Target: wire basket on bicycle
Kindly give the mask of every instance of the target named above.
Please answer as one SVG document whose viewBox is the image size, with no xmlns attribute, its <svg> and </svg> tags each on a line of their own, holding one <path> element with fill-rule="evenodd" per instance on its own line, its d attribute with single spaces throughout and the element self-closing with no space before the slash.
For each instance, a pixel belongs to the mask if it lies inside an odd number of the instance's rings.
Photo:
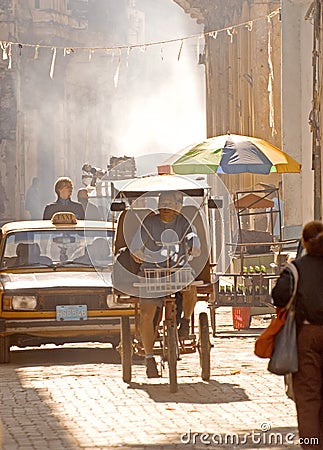
<svg viewBox="0 0 323 450">
<path fill-rule="evenodd" d="M 177 267 L 175 268 L 160 268 L 144 269 L 144 280 L 142 288 L 144 288 L 148 294 L 160 294 L 157 296 L 162 296 L 171 294 L 180 291 L 187 290 L 189 286 L 194 280 L 194 276 L 191 267 Z"/>
</svg>

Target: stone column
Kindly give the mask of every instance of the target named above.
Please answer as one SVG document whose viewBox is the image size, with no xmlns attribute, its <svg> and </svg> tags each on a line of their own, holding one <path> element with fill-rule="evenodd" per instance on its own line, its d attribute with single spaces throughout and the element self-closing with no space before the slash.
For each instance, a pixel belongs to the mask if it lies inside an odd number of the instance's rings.
<svg viewBox="0 0 323 450">
<path fill-rule="evenodd" d="M 313 172 L 311 168 L 312 158 L 312 144 L 308 117 L 311 110 L 312 90 L 312 38 L 313 30 L 310 21 L 305 21 L 305 15 L 312 1 L 298 0 L 282 0 L 282 125 L 282 144 L 283 150 L 302 164 L 302 174 L 287 174 L 283 176 L 284 223 L 286 227 L 299 225 L 300 227 L 305 223 L 313 218 Z"/>
</svg>

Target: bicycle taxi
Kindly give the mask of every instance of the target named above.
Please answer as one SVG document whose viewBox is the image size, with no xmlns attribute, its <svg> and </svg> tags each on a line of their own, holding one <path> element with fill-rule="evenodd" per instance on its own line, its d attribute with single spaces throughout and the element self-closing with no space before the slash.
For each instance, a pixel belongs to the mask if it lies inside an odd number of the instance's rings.
<svg viewBox="0 0 323 450">
<path fill-rule="evenodd" d="M 185 354 L 199 351 L 202 379 L 208 381 L 210 377 L 210 355 L 211 345 L 209 335 L 209 326 L 207 312 L 200 312 L 198 319 L 198 327 L 195 327 L 194 314 L 191 315 L 188 335 L 184 337 L 179 336 L 179 319 L 182 307 L 180 299 L 185 297 L 185 292 L 192 289 L 196 296 L 195 300 L 214 301 L 214 285 L 211 281 L 210 247 L 209 230 L 207 216 L 210 203 L 208 186 L 202 182 L 175 175 L 158 175 L 124 181 L 115 181 L 114 186 L 116 194 L 111 210 L 120 213 L 118 218 L 114 252 L 115 256 L 113 275 L 113 285 L 114 303 L 119 304 L 134 304 L 134 331 L 131 326 L 129 317 L 121 317 L 121 334 L 120 351 L 122 364 L 123 380 L 129 384 L 132 377 L 131 361 L 133 352 L 144 356 L 144 348 L 140 331 L 140 298 L 162 298 L 161 306 L 157 308 L 154 320 L 154 341 L 153 354 L 161 357 L 161 369 L 167 362 L 170 387 L 171 392 L 177 392 L 177 361 Z M 160 242 L 154 242 L 158 252 L 159 247 L 163 250 L 165 258 L 148 264 L 136 261 L 130 251 L 134 238 L 140 229 L 149 234 L 145 227 L 151 217 L 158 214 L 158 200 L 163 193 L 181 193 L 181 207 L 179 213 L 188 225 L 181 236 L 171 233 L 163 233 Z M 189 240 L 193 231 L 198 237 L 200 252 L 194 257 L 187 252 L 182 250 L 184 238 Z"/>
</svg>

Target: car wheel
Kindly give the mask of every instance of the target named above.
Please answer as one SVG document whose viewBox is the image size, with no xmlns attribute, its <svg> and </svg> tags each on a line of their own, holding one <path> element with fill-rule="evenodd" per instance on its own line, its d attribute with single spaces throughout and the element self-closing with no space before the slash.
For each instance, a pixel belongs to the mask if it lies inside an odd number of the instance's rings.
<svg viewBox="0 0 323 450">
<path fill-rule="evenodd" d="M 0 336 L 0 363 L 9 363 L 10 361 L 10 337 L 8 336 Z"/>
</svg>

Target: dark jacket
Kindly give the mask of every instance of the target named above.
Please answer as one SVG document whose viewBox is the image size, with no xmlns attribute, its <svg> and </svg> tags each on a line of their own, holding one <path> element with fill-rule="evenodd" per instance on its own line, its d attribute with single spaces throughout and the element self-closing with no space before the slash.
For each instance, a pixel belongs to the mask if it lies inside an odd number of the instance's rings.
<svg viewBox="0 0 323 450">
<path fill-rule="evenodd" d="M 102 220 L 102 216 L 97 206 L 94 204 L 88 201 L 85 201 L 85 202 L 81 199 L 80 198 L 80 202 L 85 212 L 85 219 L 87 220 L 91 220 L 100 221 Z"/>
<path fill-rule="evenodd" d="M 313 324 L 323 325 L 323 257 L 306 255 L 292 262 L 297 268 L 299 275 L 296 298 L 296 315 L 298 323 L 305 320 Z M 292 292 L 294 280 L 290 271 L 285 269 L 280 276 L 275 286 L 272 291 L 272 296 L 275 306 L 282 307 L 286 306 L 290 298 Z"/>
<path fill-rule="evenodd" d="M 57 201 L 46 205 L 43 214 L 43 220 L 50 220 L 55 213 L 58 212 L 71 212 L 75 214 L 76 218 L 80 220 L 84 220 L 85 216 L 84 210 L 81 204 L 77 202 L 75 202 L 70 199 L 63 201 L 59 199 Z"/>
</svg>

